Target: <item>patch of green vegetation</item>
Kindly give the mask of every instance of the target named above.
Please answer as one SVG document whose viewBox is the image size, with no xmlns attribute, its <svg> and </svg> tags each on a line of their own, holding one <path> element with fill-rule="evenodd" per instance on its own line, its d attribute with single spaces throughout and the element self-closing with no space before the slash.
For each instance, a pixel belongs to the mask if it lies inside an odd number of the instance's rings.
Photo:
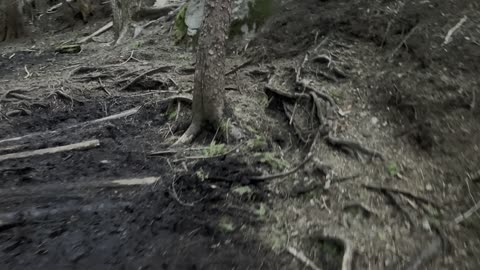
<svg viewBox="0 0 480 270">
<path fill-rule="evenodd" d="M 247 26 L 249 31 L 255 31 L 266 22 L 266 21 L 273 13 L 275 5 L 274 4 L 274 0 L 256 0 L 248 3 L 248 10 L 249 8 L 248 15 L 243 19 L 239 19 L 235 20 L 231 23 L 230 32 L 230 37 L 235 36 L 243 34 L 241 28 L 245 25 Z"/>
<path fill-rule="evenodd" d="M 395 162 L 389 162 L 387 165 L 387 170 L 390 176 L 392 176 L 392 177 L 398 174 L 399 172 L 398 168 Z"/>
<path fill-rule="evenodd" d="M 185 22 L 187 7 L 188 9 L 188 3 L 182 6 L 177 15 L 175 19 L 174 27 L 175 29 L 175 40 L 177 44 L 181 42 L 185 37 L 187 35 L 188 27 Z"/>
<path fill-rule="evenodd" d="M 201 169 L 195 172 L 195 173 L 198 179 L 201 179 L 199 180 L 204 181 L 207 177 L 208 179 L 208 174 L 203 171 L 203 169 Z"/>
<path fill-rule="evenodd" d="M 235 229 L 235 225 L 230 219 L 230 218 L 224 216 L 224 217 L 221 218 L 218 224 L 218 227 L 223 231 L 228 233 L 229 232 L 233 232 Z"/>
<path fill-rule="evenodd" d="M 213 141 L 208 147 L 203 150 L 205 156 L 210 157 L 224 154 L 225 152 L 226 154 L 226 145 L 224 144 L 217 144 L 217 143 Z"/>
<path fill-rule="evenodd" d="M 255 138 L 247 141 L 247 148 L 253 151 L 258 151 L 263 150 L 268 148 L 268 144 L 266 138 L 260 135 L 255 135 Z"/>
<path fill-rule="evenodd" d="M 232 192 L 237 194 L 241 196 L 245 195 L 246 194 L 251 194 L 253 192 L 251 188 L 248 186 L 239 186 L 232 190 Z"/>
<path fill-rule="evenodd" d="M 257 216 L 261 218 L 265 217 L 266 213 L 267 213 L 267 209 L 264 203 L 261 203 L 258 208 L 254 210 L 254 212 Z"/>
<path fill-rule="evenodd" d="M 256 153 L 255 152 L 254 157 L 259 158 L 259 162 L 262 163 L 269 165 L 272 168 L 276 170 L 282 170 L 288 166 L 288 164 L 286 161 L 276 157 L 274 152 L 265 152 L 263 153 Z"/>
<path fill-rule="evenodd" d="M 167 117 L 169 121 L 171 121 L 175 120 L 177 115 L 177 111 L 176 110 L 172 110 L 168 113 Z"/>
</svg>

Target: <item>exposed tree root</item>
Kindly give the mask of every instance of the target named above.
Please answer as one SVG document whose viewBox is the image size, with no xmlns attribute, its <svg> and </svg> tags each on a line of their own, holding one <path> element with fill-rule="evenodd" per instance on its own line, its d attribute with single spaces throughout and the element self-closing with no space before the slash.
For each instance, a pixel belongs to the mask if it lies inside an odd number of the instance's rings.
<svg viewBox="0 0 480 270">
<path fill-rule="evenodd" d="M 313 157 L 313 153 L 309 153 L 305 159 L 298 165 L 294 168 L 292 170 L 277 174 L 272 175 L 258 176 L 253 176 L 249 178 L 250 180 L 259 182 L 260 181 L 267 181 L 272 180 L 278 178 L 282 178 L 290 175 L 298 171 L 303 167 L 304 167 L 309 160 Z"/>
<path fill-rule="evenodd" d="M 379 158 L 383 161 L 386 161 L 385 160 L 384 156 L 380 153 L 374 150 L 369 149 L 363 146 L 359 143 L 354 141 L 347 140 L 333 137 L 330 133 L 326 138 L 326 141 L 330 144 L 334 146 L 346 147 L 356 152 L 358 152 L 375 157 Z"/>
<path fill-rule="evenodd" d="M 192 122 L 189 127 L 181 137 L 172 145 L 173 147 L 178 146 L 179 146 L 191 143 L 196 136 L 200 133 L 201 129 L 201 124 L 196 121 L 192 121 Z"/>
<path fill-rule="evenodd" d="M 123 91 L 124 91 L 139 81 L 143 78 L 147 76 L 153 75 L 153 74 L 161 72 L 166 72 L 175 67 L 170 65 L 166 65 L 164 66 L 158 67 L 151 70 L 145 72 L 141 74 L 128 83 L 119 90 L 120 92 Z"/>
<path fill-rule="evenodd" d="M 441 209 L 441 206 L 435 202 L 431 200 L 412 193 L 408 191 L 402 190 L 395 188 L 376 186 L 364 184 L 363 183 L 363 187 L 370 190 L 377 191 L 386 192 L 397 193 L 410 198 L 421 202 L 425 204 L 429 204 L 437 208 L 437 209 Z"/>
</svg>

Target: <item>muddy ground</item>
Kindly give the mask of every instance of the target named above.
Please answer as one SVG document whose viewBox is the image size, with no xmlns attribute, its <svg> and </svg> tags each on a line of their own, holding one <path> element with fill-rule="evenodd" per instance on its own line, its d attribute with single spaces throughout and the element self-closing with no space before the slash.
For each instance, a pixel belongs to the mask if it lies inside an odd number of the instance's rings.
<svg viewBox="0 0 480 270">
<path fill-rule="evenodd" d="M 82 46 L 82 52 L 70 54 L 58 53 L 54 48 L 93 32 L 108 20 L 98 16 L 87 23 L 79 22 L 67 29 L 36 29 L 29 38 L 0 45 L 0 155 L 66 145 L 96 139 L 101 145 L 82 150 L 0 161 L 0 269 L 303 269 L 305 263 L 286 251 L 291 248 L 301 251 L 322 269 L 339 269 L 347 253 L 345 243 L 353 250 L 352 269 L 479 269 L 479 216 L 475 214 L 458 223 L 452 221 L 473 206 L 480 193 L 478 184 L 480 132 L 478 97 L 480 64 L 480 6 L 474 1 L 412 1 L 308 1 L 285 1 L 251 42 L 234 40 L 229 46 L 228 70 L 249 62 L 227 77 L 227 99 L 232 106 L 236 122 L 248 135 L 244 143 L 236 142 L 214 130 L 205 130 L 192 145 L 172 151 L 169 146 L 188 126 L 190 115 L 190 97 L 193 84 L 194 53 L 183 45 L 175 45 L 169 23 L 157 23 L 145 30 L 140 37 L 120 46 L 109 46 L 114 35 L 107 33 Z M 285 99 L 264 89 L 267 84 L 286 93 L 301 93 L 306 90 L 295 86 L 297 73 L 301 66 L 301 77 L 332 98 L 338 107 L 335 134 L 381 153 L 383 159 L 329 143 L 325 137 L 316 138 L 317 123 L 311 101 Z M 299 170 L 285 177 L 264 181 L 254 180 L 257 176 L 289 171 L 302 163 L 308 153 L 314 154 Z M 468 18 L 445 45 L 447 33 L 464 15 Z M 166 68 L 130 84 L 141 73 L 162 66 Z M 103 118 L 128 111 L 132 114 L 112 120 Z M 407 268 L 419 260 L 423 268 Z"/>
</svg>

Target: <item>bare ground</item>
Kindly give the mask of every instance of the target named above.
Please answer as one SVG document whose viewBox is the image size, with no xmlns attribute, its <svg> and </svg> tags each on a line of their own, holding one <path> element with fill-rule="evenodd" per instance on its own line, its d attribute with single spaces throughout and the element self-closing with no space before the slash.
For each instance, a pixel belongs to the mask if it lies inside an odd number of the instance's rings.
<svg viewBox="0 0 480 270">
<path fill-rule="evenodd" d="M 289 246 L 301 251 L 323 269 L 339 269 L 346 250 L 338 240 L 346 240 L 353 249 L 353 269 L 406 269 L 418 259 L 426 269 L 479 269 L 479 217 L 476 213 L 457 225 L 453 220 L 473 206 L 479 195 L 478 178 L 480 127 L 477 99 L 480 52 L 479 6 L 473 1 L 412 2 L 310 1 L 286 3 L 251 43 L 246 52 L 231 55 L 228 62 L 230 70 L 251 58 L 255 61 L 228 76 L 227 95 L 240 126 L 247 131 L 249 141 L 227 156 L 211 157 L 237 146 L 222 136 L 206 130 L 190 148 L 154 156 L 148 154 L 163 150 L 189 126 L 189 102 L 163 102 L 173 95 L 188 96 L 193 84 L 193 53 L 174 45 L 167 25 L 154 25 L 139 38 L 119 47 L 109 47 L 110 33 L 86 44 L 78 54 L 57 54 L 54 49 L 63 42 L 91 32 L 106 22 L 101 20 L 47 37 L 35 36 L 35 41 L 27 40 L 1 45 L 0 72 L 0 155 L 69 144 L 92 139 L 101 140 L 98 148 L 23 159 L 0 161 L 0 208 L 0 265 L 6 269 L 84 268 L 139 269 L 250 269 L 300 269 L 304 264 L 286 251 Z M 286 100 L 287 113 L 294 116 L 293 124 L 277 101 L 282 98 L 264 91 L 267 83 L 283 91 L 301 93 L 306 90 L 295 87 L 295 78 L 307 52 L 310 56 L 301 69 L 301 77 L 333 98 L 339 109 L 335 121 L 336 136 L 354 141 L 383 155 L 383 160 L 330 144 L 322 137 L 310 148 L 317 126 L 311 101 Z M 311 148 L 314 157 L 294 174 L 262 183 L 251 180 L 260 175 L 288 171 L 301 163 Z M 153 185 L 100 187 L 107 181 L 148 177 L 157 179 Z M 82 123 L 134 109 L 143 106 L 137 113 L 119 119 L 86 125 Z M 442 44 L 448 32 L 464 15 L 468 18 L 449 44 Z M 173 66 L 141 79 L 124 90 L 119 91 L 141 73 L 161 66 Z M 30 137 L 8 142 L 1 140 L 33 133 Z M 198 159 L 191 156 L 209 156 Z"/>
</svg>

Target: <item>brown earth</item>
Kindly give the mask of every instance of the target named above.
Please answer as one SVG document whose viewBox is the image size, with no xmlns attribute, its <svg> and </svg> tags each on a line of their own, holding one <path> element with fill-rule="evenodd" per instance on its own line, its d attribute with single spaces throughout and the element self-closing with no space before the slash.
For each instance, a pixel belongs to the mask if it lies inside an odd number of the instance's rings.
<svg viewBox="0 0 480 270">
<path fill-rule="evenodd" d="M 162 102 L 173 94 L 188 96 L 193 84 L 193 54 L 184 48 L 175 46 L 167 24 L 155 24 L 136 39 L 122 46 L 111 47 L 112 34 L 108 33 L 83 46 L 81 53 L 61 54 L 54 51 L 59 45 L 91 33 L 108 21 L 99 17 L 85 25 L 80 21 L 70 28 L 48 36 L 35 32 L 28 39 L 0 45 L 0 155 L 69 144 L 96 138 L 102 143 L 98 148 L 0 162 L 0 268 L 11 269 L 234 269 L 299 269 L 305 266 L 285 250 L 294 246 L 323 269 L 339 269 L 344 251 L 336 239 L 349 240 L 354 250 L 353 269 L 404 269 L 440 238 L 442 243 L 420 269 L 479 269 L 479 217 L 476 213 L 460 224 L 452 224 L 453 219 L 473 206 L 480 190 L 473 176 L 479 169 L 480 122 L 477 102 L 480 66 L 480 7 L 475 1 L 321 1 L 307 0 L 302 2 L 286 0 L 244 52 L 229 56 L 229 70 L 251 58 L 255 61 L 227 77 L 227 97 L 241 126 L 247 132 L 249 141 L 227 156 L 211 157 L 235 147 L 235 143 L 213 131 L 205 131 L 193 146 L 160 156 L 149 156 L 151 152 L 163 150 L 189 126 L 189 102 Z M 252 181 L 252 176 L 290 170 L 303 160 L 310 147 L 317 122 L 313 120 L 310 101 L 287 100 L 287 110 L 294 111 L 294 129 L 275 96 L 266 95 L 263 86 L 267 83 L 287 92 L 305 91 L 294 86 L 296 73 L 307 52 L 309 57 L 302 69 L 302 77 L 332 97 L 340 109 L 336 131 L 338 137 L 354 140 L 383 154 L 384 161 L 330 145 L 321 137 L 313 147 L 314 158 L 295 174 L 263 183 Z M 98 187 L 106 180 L 158 177 L 154 185 L 119 187 Z M 142 106 L 138 113 L 119 119 L 85 126 L 69 127 L 138 107 Z M 175 67 L 144 78 L 122 91 L 118 91 L 142 72 L 164 65 Z M 468 20 L 453 34 L 450 44 L 443 44 L 446 34 L 465 15 Z M 376 191 L 366 186 L 395 188 L 410 192 L 412 196 L 386 191 Z M 1 140 L 43 131 L 43 133 L 11 142 Z M 330 63 L 312 60 L 319 54 L 332 58 Z M 205 155 L 209 158 L 191 159 L 187 157 Z M 54 30 L 61 28 L 53 18 Z"/>
</svg>

